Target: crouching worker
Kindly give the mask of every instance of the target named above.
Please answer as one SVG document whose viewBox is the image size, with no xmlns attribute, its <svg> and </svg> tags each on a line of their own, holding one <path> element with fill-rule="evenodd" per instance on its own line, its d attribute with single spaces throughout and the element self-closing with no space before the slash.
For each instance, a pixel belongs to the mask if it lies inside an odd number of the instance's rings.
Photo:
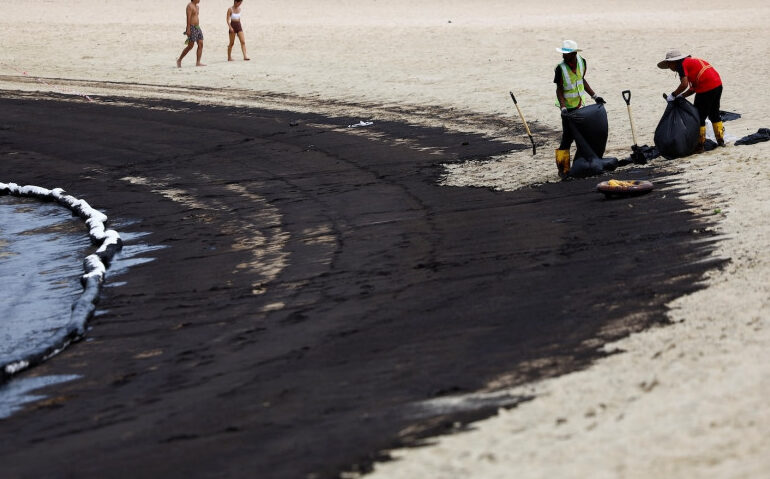
<svg viewBox="0 0 770 479">
<path fill-rule="evenodd" d="M 698 111 L 700 119 L 700 131 L 699 142 L 694 153 L 703 153 L 706 135 L 705 122 L 707 117 L 711 122 L 718 145 L 724 146 L 724 129 L 720 114 L 720 104 L 723 87 L 720 75 L 709 63 L 702 59 L 694 58 L 690 55 L 682 55 L 679 50 L 674 49 L 667 52 L 664 60 L 660 61 L 657 66 L 662 69 L 669 69 L 678 73 L 680 80 L 679 86 L 667 96 L 667 101 L 672 101 L 678 96 L 687 97 L 695 93 L 694 105 Z"/>
<path fill-rule="evenodd" d="M 574 139 L 566 117 L 570 112 L 587 105 L 589 95 L 598 103 L 606 103 L 603 99 L 597 95 L 585 79 L 586 67 L 586 60 L 577 54 L 581 49 L 577 48 L 577 42 L 570 40 L 564 40 L 561 48 L 556 48 L 556 51 L 562 54 L 563 61 L 556 66 L 554 80 L 556 86 L 557 106 L 561 109 L 563 133 L 560 145 L 556 152 L 556 160 L 559 176 L 563 178 L 570 172 L 570 149 Z"/>
</svg>

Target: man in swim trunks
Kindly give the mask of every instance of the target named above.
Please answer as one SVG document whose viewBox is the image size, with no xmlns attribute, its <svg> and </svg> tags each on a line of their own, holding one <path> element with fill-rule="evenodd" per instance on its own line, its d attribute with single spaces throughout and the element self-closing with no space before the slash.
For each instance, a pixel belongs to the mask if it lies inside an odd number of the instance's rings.
<svg viewBox="0 0 770 479">
<path fill-rule="evenodd" d="M 200 0 L 191 0 L 186 9 L 186 29 L 184 33 L 187 37 L 186 43 L 187 45 L 181 54 L 177 61 L 177 65 L 180 69 L 182 60 L 197 42 L 196 62 L 196 66 L 205 66 L 201 61 L 203 46 L 203 34 L 199 24 L 199 6 Z"/>
</svg>

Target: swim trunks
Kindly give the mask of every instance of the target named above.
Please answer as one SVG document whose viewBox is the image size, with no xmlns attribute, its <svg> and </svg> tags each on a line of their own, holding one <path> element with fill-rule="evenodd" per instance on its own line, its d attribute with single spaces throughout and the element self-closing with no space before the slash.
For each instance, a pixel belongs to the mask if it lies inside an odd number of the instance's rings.
<svg viewBox="0 0 770 479">
<path fill-rule="evenodd" d="M 194 43 L 200 41 L 204 39 L 202 31 L 199 25 L 192 25 L 190 28 L 190 35 L 184 43 Z M 186 32 L 182 32 L 185 34 L 186 36 Z"/>
<path fill-rule="evenodd" d="M 243 31 L 240 21 L 231 20 L 231 26 L 233 30 L 234 33 L 236 34 Z"/>
</svg>

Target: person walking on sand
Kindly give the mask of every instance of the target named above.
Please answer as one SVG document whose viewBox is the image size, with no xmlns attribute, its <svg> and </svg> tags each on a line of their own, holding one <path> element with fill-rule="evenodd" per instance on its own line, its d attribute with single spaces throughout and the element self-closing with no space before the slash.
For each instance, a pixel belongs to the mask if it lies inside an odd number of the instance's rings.
<svg viewBox="0 0 770 479">
<path fill-rule="evenodd" d="M 556 49 L 562 56 L 563 61 L 557 65 L 555 69 L 554 82 L 556 86 L 556 106 L 560 107 L 562 118 L 562 138 L 559 147 L 555 152 L 558 172 L 560 177 L 566 177 L 570 168 L 570 149 L 574 139 L 566 118 L 569 113 L 585 106 L 588 100 L 586 93 L 597 103 L 604 104 L 604 99 L 596 94 L 585 78 L 586 68 L 586 60 L 577 54 L 581 51 L 574 40 L 564 40 L 561 47 Z"/>
<path fill-rule="evenodd" d="M 201 0 L 191 0 L 186 9 L 186 29 L 184 33 L 187 37 L 186 43 L 187 45 L 181 54 L 177 61 L 177 67 L 181 68 L 181 64 L 182 60 L 197 42 L 196 62 L 196 66 L 205 66 L 201 61 L 203 46 L 203 34 L 199 24 L 199 4 Z"/>
<path fill-rule="evenodd" d="M 669 69 L 678 73 L 680 80 L 678 87 L 671 93 L 666 96 L 667 101 L 673 101 L 677 96 L 687 97 L 695 93 L 694 105 L 698 111 L 700 120 L 700 131 L 699 142 L 694 153 L 703 153 L 706 135 L 705 122 L 707 118 L 711 121 L 716 140 L 719 146 L 724 146 L 724 128 L 719 111 L 723 87 L 720 75 L 707 61 L 687 55 L 682 55 L 678 49 L 672 49 L 667 52 L 664 59 L 656 64 L 661 69 Z"/>
<path fill-rule="evenodd" d="M 242 0 L 234 0 L 234 3 L 232 7 L 228 8 L 226 20 L 229 28 L 229 43 L 227 53 L 228 61 L 233 61 L 232 56 L 232 51 L 236 35 L 237 35 L 239 39 L 244 60 L 246 61 L 250 60 L 247 55 L 244 35 L 240 19 L 241 19 L 241 10 Z"/>
</svg>

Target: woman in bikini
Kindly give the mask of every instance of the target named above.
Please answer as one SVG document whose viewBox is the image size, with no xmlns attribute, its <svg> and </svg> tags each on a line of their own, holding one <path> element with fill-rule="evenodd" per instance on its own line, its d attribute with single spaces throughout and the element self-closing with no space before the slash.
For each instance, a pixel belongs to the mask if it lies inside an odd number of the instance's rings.
<svg viewBox="0 0 770 479">
<path fill-rule="evenodd" d="M 228 61 L 232 61 L 232 51 L 236 35 L 238 36 L 242 51 L 244 60 L 250 60 L 247 56 L 245 42 L 245 38 L 241 24 L 241 5 L 243 0 L 234 0 L 234 3 L 232 7 L 228 8 L 226 20 L 229 28 L 229 43 L 227 53 L 228 57 Z"/>
</svg>

